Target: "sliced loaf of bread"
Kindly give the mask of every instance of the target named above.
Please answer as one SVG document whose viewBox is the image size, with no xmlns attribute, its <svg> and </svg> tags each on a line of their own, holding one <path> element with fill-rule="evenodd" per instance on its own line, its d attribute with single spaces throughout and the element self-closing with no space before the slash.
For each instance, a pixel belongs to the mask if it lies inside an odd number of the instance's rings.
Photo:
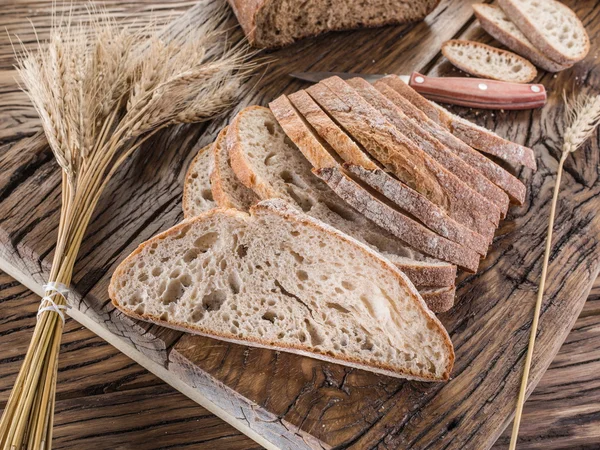
<svg viewBox="0 0 600 450">
<path fill-rule="evenodd" d="M 359 2 L 343 0 L 307 0 L 300 3 L 293 0 L 228 0 L 234 11 L 250 43 L 255 47 L 268 48 L 284 46 L 304 37 L 315 36 L 328 31 L 351 29 L 362 27 L 377 27 L 385 25 L 418 21 L 424 19 L 438 4 L 440 0 L 390 0 L 386 1 L 370 0 Z"/>
<path fill-rule="evenodd" d="M 398 218 L 410 230 L 405 237 L 406 241 L 379 227 L 346 203 L 322 181 L 312 173 L 312 166 L 284 132 L 269 109 L 261 107 L 250 107 L 241 111 L 232 121 L 227 137 L 232 166 L 239 180 L 249 188 L 253 189 L 262 199 L 281 198 L 296 206 L 306 213 L 373 247 L 404 270 L 404 262 L 414 268 L 413 260 L 426 260 L 420 252 L 430 254 L 435 257 L 453 263 L 449 258 L 438 257 L 439 250 L 432 244 L 436 239 L 425 241 L 417 237 L 424 233 L 435 239 L 435 234 L 413 220 L 405 216 Z M 465 256 L 459 262 L 472 270 L 479 258 L 475 252 L 448 241 L 451 247 L 463 250 Z M 438 236 L 444 243 L 448 240 Z M 433 253 L 426 252 L 431 249 Z"/>
<path fill-rule="evenodd" d="M 489 4 L 480 3 L 473 5 L 475 15 L 479 21 L 482 28 L 499 42 L 518 54 L 528 59 L 537 66 L 549 72 L 556 72 L 564 70 L 572 66 L 570 65 L 563 65 L 556 62 L 549 58 L 533 45 L 530 41 L 509 18 L 499 6 Z"/>
<path fill-rule="evenodd" d="M 489 242 L 485 238 L 447 216 L 443 210 L 420 194 L 387 174 L 381 170 L 375 169 L 372 173 L 373 177 L 377 179 L 379 185 L 385 185 L 387 190 L 394 192 L 395 198 L 388 196 L 402 212 L 406 212 L 410 216 L 404 218 L 405 223 L 418 233 L 418 224 L 413 222 L 412 217 L 416 218 L 427 227 L 438 234 L 475 251 L 482 255 L 486 255 Z M 284 94 L 269 105 L 272 112 L 287 135 L 309 161 L 315 169 L 330 167 L 341 167 L 337 162 L 330 164 L 318 164 L 328 159 L 324 155 L 336 154 L 330 146 L 318 137 L 314 130 L 303 120 L 290 120 L 291 116 L 300 116 Z M 398 216 L 396 215 L 387 219 L 396 220 Z"/>
<path fill-rule="evenodd" d="M 425 113 L 385 83 L 376 82 L 373 86 L 404 112 L 413 122 L 418 124 L 429 133 L 471 166 L 479 171 L 493 183 L 506 192 L 512 201 L 522 204 L 525 198 L 526 189 L 524 184 L 509 172 L 453 135 L 449 130 L 430 119 Z"/>
<path fill-rule="evenodd" d="M 214 166 L 214 160 L 212 151 L 213 143 L 200 149 L 198 153 L 191 163 L 186 174 L 184 184 L 182 205 L 185 218 L 193 217 L 216 207 L 217 206 L 212 193 L 210 181 L 210 175 Z"/>
<path fill-rule="evenodd" d="M 444 209 L 450 217 L 485 237 L 493 234 L 500 215 L 498 209 L 490 206 L 490 202 L 482 197 L 420 149 L 412 141 L 402 134 L 379 112 L 373 108 L 348 85 L 344 84 L 350 92 L 338 93 L 329 88 L 331 78 L 306 90 L 315 100 L 325 110 L 376 159 L 402 181 L 425 196 L 431 201 Z"/>
<path fill-rule="evenodd" d="M 384 83 L 394 89 L 426 114 L 430 119 L 449 130 L 454 135 L 470 146 L 482 152 L 496 157 L 513 165 L 523 165 L 533 170 L 537 169 L 535 155 L 532 149 L 504 139 L 493 132 L 477 125 L 454 114 L 433 102 L 426 99 L 396 76 L 392 75 L 380 79 L 376 83 Z"/>
<path fill-rule="evenodd" d="M 119 265 L 112 278 L 109 293 L 114 306 L 129 316 L 173 328 L 242 344 L 290 352 L 392 376 L 429 381 L 448 380 L 454 360 L 453 346 L 445 329 L 425 304 L 408 279 L 392 264 L 356 240 L 306 215 L 291 209 L 282 201 L 272 200 L 253 206 L 250 215 L 235 210 L 219 208 L 179 224 L 144 243 Z"/>
<path fill-rule="evenodd" d="M 581 21 L 573 11 L 565 5 L 555 0 L 498 0 L 499 5 L 521 31 L 531 42 L 537 48 L 549 58 L 560 64 L 566 65 L 575 63 L 585 58 L 590 48 L 590 41 L 586 31 Z"/>
<path fill-rule="evenodd" d="M 415 121 L 411 121 L 403 111 L 368 82 L 361 78 L 354 78 L 346 82 L 352 87 L 375 108 L 379 111 L 402 133 L 413 141 L 424 151 L 475 191 L 488 200 L 498 209 L 502 216 L 505 216 L 509 206 L 509 199 L 507 194 L 489 180 L 482 174 L 449 149 L 427 130 Z"/>
<path fill-rule="evenodd" d="M 537 75 L 537 71 L 534 65 L 526 59 L 514 53 L 474 41 L 464 40 L 450 40 L 443 43 L 441 50 L 443 55 L 455 66 L 467 73 L 483 78 L 487 78 L 502 81 L 518 83 L 527 83 L 533 80 Z"/>
</svg>

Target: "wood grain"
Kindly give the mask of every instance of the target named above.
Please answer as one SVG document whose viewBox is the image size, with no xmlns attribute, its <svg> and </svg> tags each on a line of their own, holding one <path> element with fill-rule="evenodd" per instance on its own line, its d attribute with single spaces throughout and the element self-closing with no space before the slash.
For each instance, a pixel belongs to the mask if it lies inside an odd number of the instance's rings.
<svg viewBox="0 0 600 450">
<path fill-rule="evenodd" d="M 76 448 L 111 448 L 163 448 L 168 447 L 230 450 L 259 448 L 256 444 L 226 423 L 216 418 L 178 392 L 169 388 L 134 362 L 71 319 L 67 324 L 61 354 L 58 384 L 55 449 Z M 573 448 L 598 448 L 600 444 L 600 384 L 596 375 L 600 370 L 600 362 L 597 356 L 597 343 L 600 338 L 600 278 L 598 278 L 579 318 L 555 359 L 526 404 L 519 446 L 522 450 Z M 0 409 L 5 404 L 7 392 L 16 376 L 17 365 L 22 359 L 31 335 L 39 298 L 10 277 L 0 274 L 0 347 L 10 350 L 0 362 Z M 493 448 L 504 449 L 508 446 L 509 433 L 508 428 Z"/>
<path fill-rule="evenodd" d="M 457 112 L 535 150 L 540 167 L 536 175 L 525 169 L 518 174 L 528 184 L 529 196 L 524 206 L 513 209 L 499 230 L 492 249 L 476 275 L 460 277 L 457 307 L 440 317 L 452 335 L 458 357 L 451 382 L 444 384 L 410 383 L 286 354 L 243 347 L 186 335 L 129 320 L 110 308 L 106 291 L 108 280 L 116 265 L 141 242 L 181 220 L 181 179 L 196 150 L 213 139 L 223 122 L 179 127 L 156 138 L 129 160 L 104 194 L 82 247 L 74 278 L 76 297 L 74 306 L 150 359 L 164 366 L 219 407 L 233 421 L 259 433 L 268 441 L 282 448 L 489 448 L 510 420 L 521 374 L 541 262 L 549 198 L 553 184 L 561 119 L 560 92 L 578 83 L 600 89 L 600 68 L 592 52 L 584 62 L 554 77 L 540 74 L 551 96 L 547 106 L 538 111 L 483 113 L 457 108 Z M 423 24 L 339 33 L 304 41 L 293 47 L 268 54 L 270 66 L 250 83 L 254 88 L 237 107 L 253 103 L 265 104 L 282 92 L 292 92 L 305 85 L 286 77 L 290 71 L 327 70 L 401 73 L 416 69 L 431 74 L 447 74 L 451 68 L 437 56 L 440 42 L 455 36 L 481 38 L 483 33 L 472 25 L 470 2 L 445 0 Z M 22 112 L 28 103 L 3 95 L 0 108 L 12 120 L 2 131 L 5 144 L 0 150 L 0 259 L 32 283 L 43 283 L 54 246 L 60 196 L 58 169 L 42 139 L 34 135 L 38 120 Z M 531 391 L 554 356 L 579 313 L 599 268 L 600 201 L 598 136 L 568 162 L 557 220 L 549 279 L 530 385 Z M 577 1 L 577 14 L 583 18 L 594 43 L 600 29 L 600 4 Z M 15 90 L 8 80 L 7 94 Z M 25 135 L 34 137 L 15 142 Z"/>
</svg>

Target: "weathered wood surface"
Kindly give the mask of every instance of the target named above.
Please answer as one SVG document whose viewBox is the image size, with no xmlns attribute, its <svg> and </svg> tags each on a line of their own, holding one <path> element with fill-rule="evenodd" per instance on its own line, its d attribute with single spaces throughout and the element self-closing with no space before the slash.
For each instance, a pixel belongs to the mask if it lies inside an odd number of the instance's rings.
<svg viewBox="0 0 600 450">
<path fill-rule="evenodd" d="M 600 69 L 593 49 L 586 61 L 556 76 L 541 73 L 540 78 L 552 95 L 544 110 L 492 114 L 458 109 L 459 113 L 535 149 L 540 167 L 536 175 L 527 170 L 520 172 L 531 192 L 524 207 L 514 208 L 500 228 L 491 251 L 477 275 L 461 278 L 457 307 L 440 317 L 451 333 L 458 354 L 452 382 L 442 384 L 409 383 L 294 356 L 213 341 L 130 321 L 109 308 L 106 287 L 112 270 L 138 243 L 181 220 L 181 178 L 196 149 L 211 140 L 222 124 L 182 127 L 160 136 L 139 151 L 120 172 L 103 197 L 83 245 L 73 283 L 82 300 L 75 306 L 152 360 L 162 364 L 222 409 L 231 421 L 253 429 L 277 446 L 291 448 L 349 447 L 356 448 L 486 448 L 491 446 L 511 418 L 522 369 L 542 255 L 548 204 L 554 178 L 561 117 L 560 93 L 582 83 L 600 90 Z M 11 97 L 16 91 L 8 58 L 0 67 L 0 112 L 4 117 L 0 138 L 6 142 L 0 150 L 0 257 L 3 263 L 23 275 L 29 283 L 43 283 L 54 246 L 59 206 L 59 173 L 43 140 L 14 142 L 38 129 L 38 123 L 23 97 Z M 339 33 L 305 41 L 296 46 L 269 54 L 272 61 L 249 96 L 239 105 L 267 102 L 282 92 L 291 92 L 304 85 L 285 76 L 289 71 L 326 70 L 405 73 L 415 69 L 437 74 L 449 73 L 450 67 L 439 59 L 439 44 L 450 37 L 465 36 L 487 39 L 471 22 L 470 1 L 445 0 L 424 23 L 411 26 Z M 600 266 L 598 242 L 599 230 L 598 136 L 568 162 L 559 207 L 549 280 L 530 384 L 530 392 L 554 356 L 579 313 Z M 577 1 L 576 11 L 584 20 L 592 41 L 597 43 L 600 27 L 599 4 Z M 15 12 L 21 22 L 28 11 L 20 9 Z M 31 18 L 48 24 L 43 15 Z"/>
<path fill-rule="evenodd" d="M 111 346 L 70 319 L 65 332 L 59 365 L 56 424 L 54 448 L 58 450 L 70 448 L 137 448 L 150 449 L 167 447 L 230 450 L 260 448 L 254 442 L 162 382 Z M 522 428 L 520 449 L 597 448 L 600 444 L 600 382 L 597 375 L 600 371 L 600 363 L 596 349 L 600 334 L 600 278 L 598 278 L 581 314 L 558 354 L 526 404 Z M 39 298 L 10 277 L 0 272 L 0 347 L 7 350 L 0 361 L 0 410 L 4 405 L 29 341 L 33 329 Z M 509 435 L 508 430 L 493 447 L 498 450 L 507 448 Z"/>
</svg>

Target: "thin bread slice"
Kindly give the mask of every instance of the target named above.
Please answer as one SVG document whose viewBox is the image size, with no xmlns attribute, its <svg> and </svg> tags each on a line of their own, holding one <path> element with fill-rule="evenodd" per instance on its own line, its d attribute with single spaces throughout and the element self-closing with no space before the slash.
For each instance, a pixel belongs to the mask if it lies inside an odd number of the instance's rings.
<svg viewBox="0 0 600 450">
<path fill-rule="evenodd" d="M 454 306 L 456 291 L 455 285 L 450 287 L 438 288 L 423 288 L 419 290 L 419 293 L 425 301 L 429 308 L 434 312 L 439 313 L 446 312 Z"/>
<path fill-rule="evenodd" d="M 231 209 L 217 209 L 179 224 L 144 243 L 118 266 L 108 288 L 113 305 L 127 315 L 169 327 L 242 344 L 269 348 L 299 354 L 392 376 L 429 381 L 448 380 L 455 355 L 448 334 L 406 277 L 389 262 L 357 241 L 320 222 L 287 207 L 283 201 L 271 200 L 253 207 L 250 215 Z"/>
<path fill-rule="evenodd" d="M 298 207 L 308 214 L 371 246 L 398 265 L 402 271 L 405 264 L 407 272 L 418 272 L 421 266 L 427 266 L 428 274 L 424 274 L 421 280 L 414 278 L 416 284 L 451 285 L 447 276 L 450 264 L 429 264 L 430 259 L 367 219 L 349 206 L 323 182 L 312 173 L 312 167 L 281 128 L 270 110 L 264 107 L 252 106 L 240 111 L 231 123 L 227 138 L 233 169 L 240 181 L 253 190 L 263 199 L 281 198 Z M 435 283 L 433 273 L 441 271 L 439 283 Z"/>
<path fill-rule="evenodd" d="M 213 154 L 211 149 L 214 144 L 209 144 L 199 150 L 197 154 L 190 164 L 185 177 L 183 192 L 182 209 L 183 207 L 184 218 L 194 217 L 217 206 L 211 188 L 210 177 L 214 164 Z"/>
<path fill-rule="evenodd" d="M 307 89 L 308 93 L 352 136 L 376 159 L 402 181 L 425 196 L 431 201 L 444 209 L 454 220 L 467 226 L 474 231 L 486 237 L 494 230 L 500 214 L 496 208 L 488 208 L 488 202 L 421 150 L 416 145 L 403 135 L 349 86 L 338 78 L 351 92 L 338 94 L 329 88 L 327 82 L 330 78 Z"/>
<path fill-rule="evenodd" d="M 381 227 L 392 233 L 401 239 L 407 239 L 408 243 L 420 249 L 425 248 L 428 254 L 437 258 L 450 262 L 471 273 L 476 273 L 479 263 L 479 254 L 456 243 L 433 233 L 425 227 L 407 227 L 403 215 L 395 209 L 374 196 L 345 174 L 338 168 L 333 167 L 316 170 L 315 173 L 322 179 L 342 198 L 350 205 Z"/>
<path fill-rule="evenodd" d="M 500 137 L 495 133 L 466 120 L 452 113 L 439 105 L 424 98 L 395 75 L 389 75 L 376 82 L 387 84 L 420 109 L 432 120 L 448 129 L 453 134 L 467 144 L 480 151 L 494 156 L 512 164 L 523 165 L 533 170 L 537 168 L 534 151 L 529 148 L 512 142 Z"/>
<path fill-rule="evenodd" d="M 287 96 L 293 105 L 312 127 L 331 147 L 345 162 L 358 165 L 371 170 L 378 168 L 378 165 L 363 152 L 359 146 L 343 131 L 339 127 L 319 106 L 310 96 L 306 91 L 301 90 Z"/>
<path fill-rule="evenodd" d="M 211 176 L 211 184 L 214 198 L 219 207 L 234 208 L 243 211 L 248 211 L 251 205 L 256 203 L 260 200 L 253 192 L 238 181 L 232 169 L 229 156 L 226 145 L 226 140 L 227 126 L 219 134 L 213 148 L 214 167 Z"/>
<path fill-rule="evenodd" d="M 572 10 L 560 2 L 553 0 L 499 0 L 498 4 L 522 32 L 531 42 L 536 47 L 549 58 L 563 65 L 575 63 L 585 58 L 590 48 L 590 41 L 587 33 L 581 21 Z"/>
<path fill-rule="evenodd" d="M 501 8 L 495 5 L 480 3 L 472 5 L 474 10 L 475 15 L 479 21 L 482 28 L 499 42 L 518 54 L 528 59 L 537 66 L 549 72 L 556 72 L 564 70 L 572 66 L 570 64 L 564 65 L 557 62 L 549 58 L 534 46 L 531 42 L 517 27 L 504 12 Z"/>
<path fill-rule="evenodd" d="M 491 203 L 490 207 L 496 207 L 499 211 L 499 215 L 505 216 L 509 206 L 509 199 L 506 193 L 491 182 L 477 170 L 465 162 L 457 155 L 451 151 L 433 135 L 418 124 L 407 117 L 402 110 L 378 91 L 373 85 L 361 78 L 354 78 L 346 82 L 352 87 L 375 108 L 381 112 L 399 131 L 409 138 L 428 154 Z"/>
<path fill-rule="evenodd" d="M 510 82 L 521 83 L 527 83 L 533 80 L 537 75 L 537 71 L 534 65 L 526 59 L 514 53 L 474 41 L 464 40 L 450 40 L 443 43 L 441 50 L 443 55 L 455 66 L 467 73 L 474 75 L 478 77 Z"/>
<path fill-rule="evenodd" d="M 467 163 L 478 170 L 492 182 L 507 193 L 511 200 L 520 204 L 524 202 L 526 191 L 525 185 L 509 172 L 462 141 L 452 134 L 449 130 L 430 119 L 424 112 L 385 83 L 374 82 L 374 87 L 403 111 L 413 122 L 417 123 Z"/>
<path fill-rule="evenodd" d="M 398 190 L 396 206 L 399 206 L 402 212 L 407 212 L 418 219 L 433 231 L 461 245 L 468 247 L 482 255 L 486 254 L 489 240 L 449 218 L 443 211 L 420 194 L 391 177 L 383 171 L 379 170 L 373 175 L 379 180 L 379 184 L 385 184 L 389 190 Z M 341 167 L 337 162 L 329 162 L 328 157 L 332 158 L 330 153 L 334 153 L 327 143 L 319 139 L 307 123 L 303 120 L 284 94 L 269 104 L 274 116 L 287 135 L 309 161 L 315 169 L 330 167 Z M 413 223 L 412 218 L 408 217 L 403 219 L 408 223 Z"/>
</svg>

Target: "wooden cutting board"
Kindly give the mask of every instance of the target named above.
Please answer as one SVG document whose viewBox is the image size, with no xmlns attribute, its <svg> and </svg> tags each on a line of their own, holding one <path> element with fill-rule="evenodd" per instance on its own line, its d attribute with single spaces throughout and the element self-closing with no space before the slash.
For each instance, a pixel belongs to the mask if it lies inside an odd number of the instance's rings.
<svg viewBox="0 0 600 450">
<path fill-rule="evenodd" d="M 439 316 L 450 333 L 457 353 L 451 382 L 435 384 L 403 381 L 293 355 L 220 342 L 130 320 L 111 308 L 106 289 L 113 270 L 138 244 L 181 220 L 181 184 L 186 168 L 197 149 L 211 141 L 224 123 L 183 126 L 162 134 L 136 153 L 107 188 L 83 243 L 74 278 L 75 300 L 69 314 L 169 383 L 267 447 L 297 449 L 343 448 L 482 449 L 490 447 L 511 419 L 520 380 L 542 260 L 546 224 L 556 169 L 562 119 L 561 93 L 590 87 L 600 92 L 600 64 L 597 59 L 600 25 L 600 6 L 594 1 L 567 2 L 584 21 L 593 45 L 589 57 L 573 68 L 555 75 L 543 73 L 535 81 L 545 83 L 551 98 L 542 110 L 515 112 L 492 112 L 454 108 L 460 115 L 496 131 L 501 135 L 535 149 L 539 171 L 521 170 L 516 174 L 527 183 L 529 195 L 524 206 L 514 207 L 499 229 L 492 248 L 476 275 L 460 276 L 456 308 Z M 56 238 L 60 200 L 60 173 L 43 138 L 34 134 L 40 128 L 34 112 L 14 82 L 11 53 L 5 37 L 0 37 L 0 186 L 0 267 L 39 294 L 46 278 Z M 440 44 L 448 38 L 465 37 L 488 43 L 494 42 L 474 24 L 469 1 L 445 0 L 426 21 L 417 25 L 331 34 L 267 54 L 271 63 L 253 82 L 254 89 L 239 106 L 266 103 L 282 92 L 292 92 L 306 85 L 288 78 L 287 72 L 309 70 L 403 73 L 416 70 L 439 76 L 458 74 L 439 55 Z M 599 139 L 596 134 L 590 143 L 567 161 L 557 216 L 553 250 L 529 388 L 531 393 L 571 328 L 600 269 L 600 181 Z M 28 45 L 34 43 L 25 18 L 30 16 L 43 37 L 47 31 L 49 2 L 20 1 L 11 7 L 13 22 L 4 24 Z M 146 18 L 151 7 L 161 11 L 184 10 L 193 2 L 108 2 L 110 13 L 126 21 Z"/>
</svg>

